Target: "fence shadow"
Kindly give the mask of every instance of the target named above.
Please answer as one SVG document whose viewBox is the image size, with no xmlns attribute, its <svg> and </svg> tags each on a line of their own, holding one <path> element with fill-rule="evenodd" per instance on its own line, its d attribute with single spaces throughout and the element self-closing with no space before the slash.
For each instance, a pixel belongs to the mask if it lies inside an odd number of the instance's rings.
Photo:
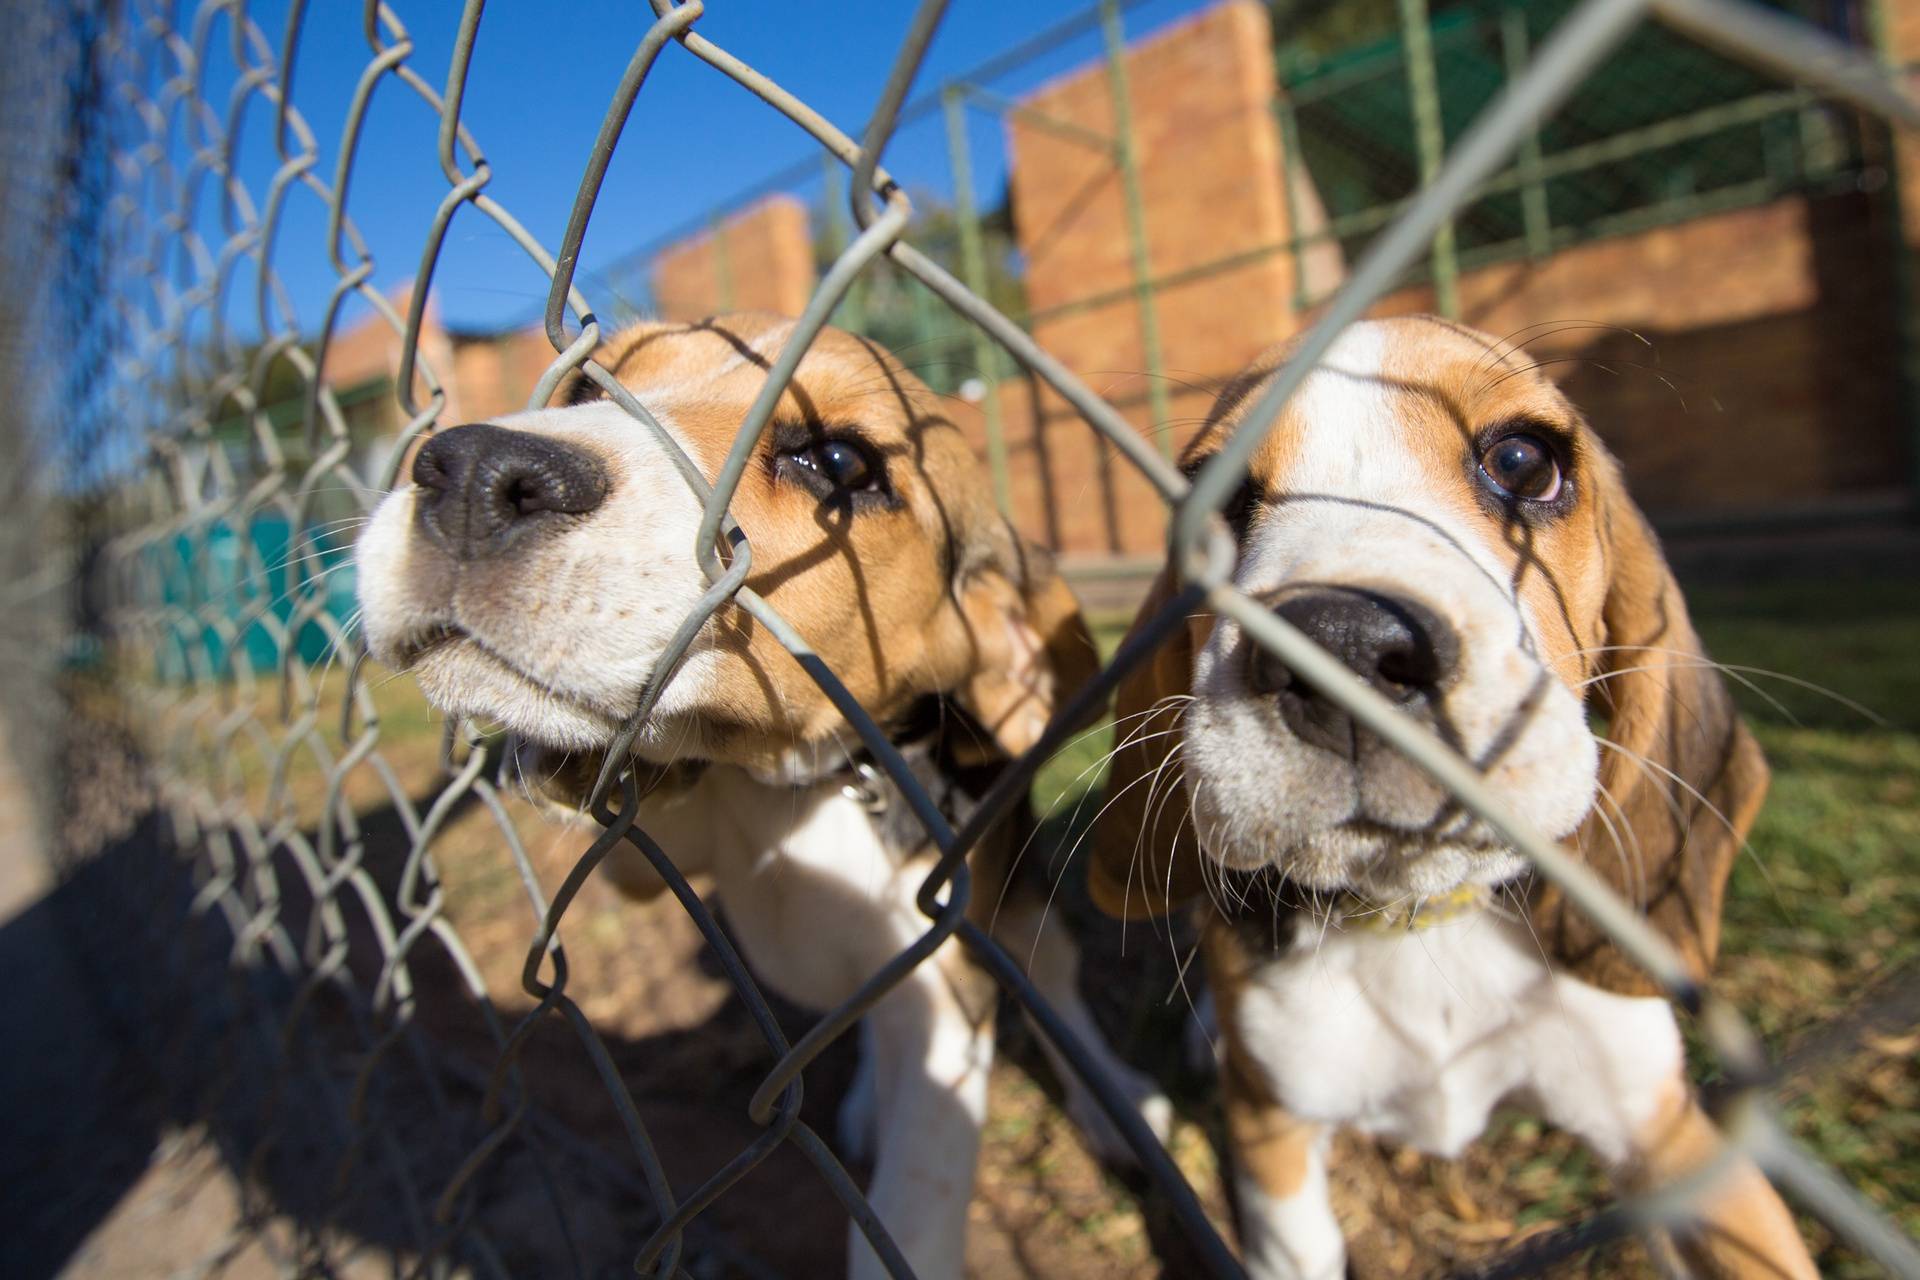
<svg viewBox="0 0 1920 1280">
<path fill-rule="evenodd" d="M 0 1056 L 0 1127 L 9 1137 L 0 1147 L 0 1187 L 5 1188 L 7 1229 L 0 1232 L 0 1274 L 27 1279 L 56 1276 L 95 1225 L 110 1213 L 145 1170 L 160 1135 L 166 1109 L 154 1095 L 140 1059 L 119 1034 L 87 974 L 74 962 L 75 941 L 95 928 L 98 904 L 118 894 L 124 860 L 118 856 L 89 863 L 59 887 L 0 926 L 0 970 L 8 975 L 0 1016 L 7 1029 L 8 1050 Z"/>
<path fill-rule="evenodd" d="M 313 907 L 291 858 L 276 855 L 277 908 L 230 919 L 207 890 L 205 862 L 178 853 L 144 779 L 111 797 L 89 788 L 69 797 L 75 813 L 115 806 L 127 811 L 99 842 L 72 858 L 73 869 L 51 895 L 0 930 L 0 955 L 19 976 L 6 1020 L 21 1047 L 0 1076 L 15 1142 L 0 1168 L 14 1220 L 32 1229 L 0 1234 L 0 1274 L 55 1276 L 138 1182 L 166 1136 L 185 1130 L 200 1135 L 238 1189 L 234 1243 L 270 1233 L 313 1274 L 334 1274 L 331 1260 L 360 1254 L 414 1261 L 437 1246 L 486 1275 L 625 1275 L 655 1216 L 613 1104 L 574 1033 L 555 1015 L 537 1022 L 520 1058 L 529 1109 L 442 1222 L 434 1201 L 489 1131 L 481 1107 L 496 1049 L 495 1024 L 510 1030 L 522 1009 L 490 1010 L 472 996 L 452 958 L 425 940 L 408 952 L 412 1002 L 377 1013 L 370 1005 L 385 954 L 368 919 L 343 892 L 348 943 L 336 981 L 304 985 L 305 964 L 276 964 L 277 952 L 306 945 Z M 739 1000 L 728 997 L 701 1022 L 641 1035 L 602 1034 L 677 1193 L 684 1195 L 760 1135 L 745 1106 L 771 1059 Z M 830 1276 L 845 1271 L 846 1217 L 816 1171 L 785 1143 L 699 1217 L 686 1238 L 690 1276 Z M 808 1068 L 802 1120 L 828 1136 L 856 1064 L 855 1036 L 846 1036 Z M 360 814 L 368 872 L 389 904 L 395 899 L 410 843 L 402 815 L 392 806 Z M 1143 1180 L 1119 1175 L 1140 1208 L 1163 1275 L 1194 1274 L 1192 1249 Z M 114 767 L 69 766 L 70 778 L 142 774 L 133 742 L 112 726 L 80 721 L 74 753 L 116 757 Z M 1036 1040 L 1009 1007 L 1002 1017 L 1002 1054 L 1060 1097 Z M 1109 969 L 1124 960 L 1094 947 L 1089 992 L 1126 990 Z M 768 996 L 788 1037 L 798 1038 L 814 1016 Z M 1057 1274 L 1040 1254 L 1011 1274 Z M 702 949 L 706 978 L 719 971 Z"/>
</svg>

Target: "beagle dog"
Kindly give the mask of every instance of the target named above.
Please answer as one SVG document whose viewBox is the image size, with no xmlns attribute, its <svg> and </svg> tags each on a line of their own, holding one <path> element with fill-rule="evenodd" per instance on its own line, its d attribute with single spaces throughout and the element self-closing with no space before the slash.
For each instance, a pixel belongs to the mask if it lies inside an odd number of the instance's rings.
<svg viewBox="0 0 1920 1280">
<path fill-rule="evenodd" d="M 1196 616 L 1117 692 L 1118 748 L 1089 876 L 1096 903 L 1122 919 L 1164 914 L 1189 901 L 1205 906 L 1200 947 L 1218 1018 L 1221 1082 L 1248 1270 L 1259 1278 L 1342 1276 L 1346 1249 L 1329 1200 L 1325 1159 L 1330 1132 L 1345 1125 L 1445 1156 L 1460 1154 L 1502 1100 L 1522 1101 L 1584 1140 L 1626 1186 L 1660 1185 L 1702 1164 L 1719 1142 L 1689 1087 L 1675 1014 L 1646 978 L 1490 828 L 1223 617 Z M 1285 406 L 1226 515 L 1240 544 L 1234 581 L 1459 750 L 1521 818 L 1568 844 L 1670 940 L 1702 978 L 1715 957 L 1724 884 L 1765 791 L 1768 769 L 1693 629 L 1681 594 L 1614 461 L 1577 411 L 1516 349 L 1443 319 L 1408 317 L 1351 325 Z M 1788 1212 L 1756 1168 L 1738 1165 L 1701 1201 L 1695 1223 L 1658 1247 L 1702 1276 L 1809 1277 L 1816 1273 Z M 1196 469 L 1221 448 L 1290 354 L 1280 348 L 1223 391 L 1183 463 Z M 1140 615 L 1148 619 L 1173 592 L 1164 575 Z"/>
<path fill-rule="evenodd" d="M 752 548 L 748 585 L 791 623 L 883 728 L 957 827 L 1005 763 L 1037 741 L 1056 703 L 1096 669 L 1097 658 L 1074 599 L 1044 554 L 1020 541 L 996 507 L 987 478 L 939 399 L 889 354 L 857 336 L 827 329 L 812 345 L 782 398 L 730 505 Z M 431 435 L 368 525 L 357 550 L 367 643 L 377 661 L 410 673 L 441 711 L 498 722 L 532 745 L 550 793 L 579 805 L 679 626 L 709 586 L 694 556 L 702 506 L 649 429 L 577 375 L 553 406 Z M 730 602 L 703 628 L 631 748 L 649 778 L 637 821 L 686 874 L 710 876 L 741 950 L 761 981 L 796 1003 L 820 1010 L 838 1004 L 930 926 L 913 900 L 938 853 L 889 778 L 873 767 L 834 705 L 766 628 Z M 920 1277 L 958 1277 L 992 1055 L 996 984 L 957 944 L 945 944 L 865 1017 L 862 1072 L 841 1116 L 843 1141 L 873 1158 L 872 1207 Z M 744 313 L 687 325 L 645 324 L 613 338 L 596 355 L 711 480 L 794 326 L 777 317 Z M 1151 1116 L 1166 1117 L 1149 1084 L 1107 1053 L 1076 990 L 1077 950 L 1061 928 L 1040 929 L 1043 900 L 1009 875 L 1027 815 L 1019 814 L 973 852 L 970 913 L 1028 965 L 1036 983 Z M 1070 1071 L 1062 1071 L 1074 1117 L 1108 1151 L 1125 1146 Z M 632 852 L 606 865 L 621 888 L 645 898 L 665 887 L 645 859 Z M 852 1275 L 884 1274 L 858 1228 L 849 1231 Z"/>
</svg>

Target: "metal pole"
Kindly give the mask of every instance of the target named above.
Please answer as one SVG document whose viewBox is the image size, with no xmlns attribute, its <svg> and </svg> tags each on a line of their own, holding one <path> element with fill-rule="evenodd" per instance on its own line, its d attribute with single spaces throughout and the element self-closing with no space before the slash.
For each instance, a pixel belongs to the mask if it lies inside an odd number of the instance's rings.
<svg viewBox="0 0 1920 1280">
<path fill-rule="evenodd" d="M 1151 275 L 1150 256 L 1132 130 L 1129 89 L 1125 65 L 1126 48 L 1118 0 L 1101 0 L 1100 9 L 1114 126 L 1114 155 L 1121 179 L 1152 422 L 1152 433 L 1164 456 L 1172 458 L 1171 409 L 1164 372 Z"/>
<path fill-rule="evenodd" d="M 1283 86 L 1274 106 L 1281 135 L 1283 198 L 1288 224 L 1287 236 L 1294 277 L 1293 304 L 1296 312 L 1304 312 L 1311 304 L 1307 279 L 1307 245 L 1303 237 L 1296 181 L 1298 173 L 1304 170 L 1304 158 L 1299 154 L 1300 142 L 1296 109 Z"/>
<path fill-rule="evenodd" d="M 978 218 L 971 167 L 970 146 L 966 130 L 965 87 L 955 82 L 944 87 L 942 93 L 964 282 L 979 297 L 990 298 L 984 247 Z M 1012 515 L 1010 480 L 1000 404 L 997 351 L 983 329 L 969 325 L 974 366 L 985 389 L 982 402 L 988 461 L 998 504 L 1004 514 Z"/>
<path fill-rule="evenodd" d="M 1398 0 L 1422 189 L 1432 183 L 1444 159 L 1446 147 L 1426 0 Z M 1458 269 L 1453 218 L 1446 219 L 1433 236 L 1431 261 L 1436 311 L 1449 318 L 1458 316 L 1457 280 Z"/>
<path fill-rule="evenodd" d="M 1516 161 L 1522 179 L 1521 196 L 1524 233 L 1529 255 L 1537 260 L 1546 257 L 1551 250 L 1551 217 L 1546 186 L 1541 177 L 1542 152 L 1538 130 L 1530 130 L 1520 144 Z M 1525 9 L 1511 6 L 1502 12 L 1501 33 L 1506 78 L 1509 83 L 1523 71 L 1530 55 L 1530 42 Z"/>
<path fill-rule="evenodd" d="M 1814 181 L 1830 178 L 1840 166 L 1835 138 L 1824 109 L 1811 95 L 1805 95 L 1797 117 L 1798 177 L 1803 180 Z"/>
<path fill-rule="evenodd" d="M 901 280 L 910 318 L 912 338 L 906 349 L 944 364 L 948 346 L 946 339 L 951 335 L 951 331 L 941 332 L 942 318 L 951 314 L 943 307 L 938 307 L 936 297 L 920 281 L 903 275 Z"/>
<path fill-rule="evenodd" d="M 838 258 L 852 238 L 844 183 L 846 170 L 844 164 L 829 152 L 822 155 L 823 175 L 823 192 L 829 249 L 833 257 Z M 865 333 L 864 277 L 847 290 L 834 314 L 834 322 L 849 331 Z"/>
</svg>

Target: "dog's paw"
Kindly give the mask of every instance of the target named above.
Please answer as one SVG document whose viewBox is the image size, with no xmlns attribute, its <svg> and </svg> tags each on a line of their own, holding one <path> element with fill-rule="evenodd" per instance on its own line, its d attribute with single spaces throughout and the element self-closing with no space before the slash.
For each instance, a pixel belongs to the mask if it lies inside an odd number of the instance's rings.
<svg viewBox="0 0 1920 1280">
<path fill-rule="evenodd" d="M 1244 1262 L 1249 1280 L 1344 1280 L 1349 1271 L 1344 1237 L 1326 1194 L 1324 1170 L 1310 1171 L 1307 1185 L 1284 1197 L 1272 1197 L 1245 1175 L 1236 1177 L 1234 1190 L 1244 1249 Z"/>
</svg>

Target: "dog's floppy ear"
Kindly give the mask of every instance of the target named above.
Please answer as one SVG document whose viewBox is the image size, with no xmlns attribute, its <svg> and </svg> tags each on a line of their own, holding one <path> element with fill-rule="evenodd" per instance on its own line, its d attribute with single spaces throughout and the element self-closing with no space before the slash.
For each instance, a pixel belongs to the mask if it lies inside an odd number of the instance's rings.
<svg viewBox="0 0 1920 1280">
<path fill-rule="evenodd" d="M 1710 663 L 1651 528 L 1629 499 L 1614 460 L 1601 454 L 1595 476 L 1609 584 L 1603 612 L 1603 635 L 1590 689 L 1590 707 L 1607 724 L 1601 750 L 1600 794 L 1576 838 L 1586 862 L 1673 944 L 1697 979 L 1704 979 L 1716 956 L 1725 883 L 1765 795 L 1769 773 L 1757 743 L 1742 721 L 1719 671 Z M 1556 889 L 1541 885 L 1528 912 L 1541 941 L 1568 971 L 1603 988 L 1627 994 L 1656 994 L 1652 980 Z"/>
<path fill-rule="evenodd" d="M 1194 627 L 1181 625 L 1157 651 L 1125 677 L 1116 691 L 1114 752 L 1105 794 L 1090 839 L 1089 892 L 1102 911 L 1125 920 L 1165 914 L 1204 891 L 1200 850 L 1190 824 L 1188 799 L 1179 791 L 1180 718 L 1189 693 L 1196 649 Z M 1135 619 L 1136 632 L 1163 609 L 1174 594 L 1171 570 L 1164 568 Z"/>
<path fill-rule="evenodd" d="M 966 572 L 959 594 L 960 606 L 975 648 L 971 671 L 956 692 L 960 704 L 993 738 L 999 750 L 1009 757 L 1021 755 L 1038 741 L 1056 709 L 1099 671 L 1098 654 L 1077 602 L 1051 555 L 1004 530 L 1006 543 L 989 562 Z"/>
</svg>

